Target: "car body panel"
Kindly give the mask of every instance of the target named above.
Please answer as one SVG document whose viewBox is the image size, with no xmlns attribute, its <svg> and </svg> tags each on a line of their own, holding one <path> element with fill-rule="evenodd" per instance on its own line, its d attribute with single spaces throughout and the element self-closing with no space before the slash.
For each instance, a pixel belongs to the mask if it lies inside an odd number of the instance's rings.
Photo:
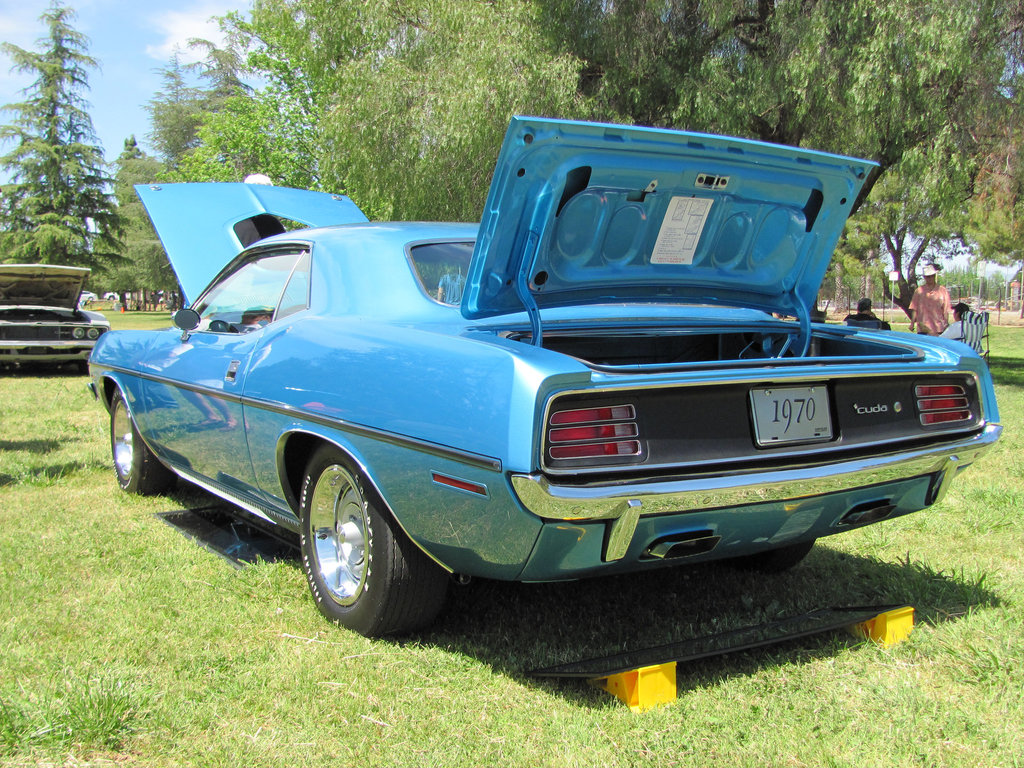
<svg viewBox="0 0 1024 768">
<path fill-rule="evenodd" d="M 259 184 L 232 183 L 136 185 L 135 189 L 151 218 L 172 263 L 187 301 L 193 301 L 219 271 L 245 247 L 262 238 L 266 213 L 312 227 L 368 221 L 366 217 L 347 196 Z M 187 219 L 181 218 L 184 210 L 189 212 Z M 277 226 L 268 232 L 284 231 Z"/>
<path fill-rule="evenodd" d="M 77 267 L 39 264 L 0 264 L 0 306 L 37 306 L 70 309 L 75 309 L 85 281 L 90 273 L 90 269 Z"/>
</svg>

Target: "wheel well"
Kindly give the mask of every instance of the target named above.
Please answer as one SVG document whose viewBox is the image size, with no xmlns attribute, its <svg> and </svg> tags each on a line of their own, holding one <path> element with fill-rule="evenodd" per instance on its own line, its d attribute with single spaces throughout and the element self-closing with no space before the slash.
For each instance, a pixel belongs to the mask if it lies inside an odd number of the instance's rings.
<svg viewBox="0 0 1024 768">
<path fill-rule="evenodd" d="M 282 449 L 280 470 L 283 489 L 286 495 L 286 501 L 297 515 L 299 511 L 299 495 L 301 491 L 301 485 L 306 466 L 310 457 L 319 445 L 327 443 L 322 438 L 306 433 L 293 433 L 288 436 Z"/>
<path fill-rule="evenodd" d="M 115 391 L 118 389 L 118 385 L 114 379 L 108 376 L 107 376 L 102 379 L 102 401 L 105 409 L 109 412 Z"/>
<path fill-rule="evenodd" d="M 302 484 L 308 462 L 313 453 L 322 445 L 329 445 L 344 455 L 351 464 L 351 468 L 359 472 L 363 478 L 363 491 L 378 505 L 378 509 L 394 521 L 401 529 L 406 537 L 431 560 L 446 571 L 451 572 L 451 568 L 440 561 L 415 541 L 399 520 L 391 506 L 385 501 L 381 492 L 365 467 L 344 447 L 319 435 L 306 432 L 294 432 L 287 436 L 280 452 L 280 461 L 281 485 L 288 503 L 297 516 L 300 514 L 300 499 Z"/>
<path fill-rule="evenodd" d="M 320 446 L 329 445 L 342 453 L 351 463 L 354 469 L 363 471 L 359 462 L 343 447 L 332 441 L 315 434 L 303 432 L 295 432 L 288 435 L 282 449 L 280 468 L 283 489 L 286 495 L 286 500 L 295 513 L 299 513 L 301 488 L 307 465 L 311 456 Z M 376 491 L 371 482 L 369 491 L 377 495 Z"/>
</svg>

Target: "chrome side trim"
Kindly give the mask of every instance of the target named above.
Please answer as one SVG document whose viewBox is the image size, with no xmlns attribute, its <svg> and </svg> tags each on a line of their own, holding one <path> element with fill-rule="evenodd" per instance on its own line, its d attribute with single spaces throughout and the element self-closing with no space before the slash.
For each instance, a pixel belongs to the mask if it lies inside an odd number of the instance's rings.
<svg viewBox="0 0 1024 768">
<path fill-rule="evenodd" d="M 260 505 L 247 501 L 235 494 L 228 492 L 218 485 L 210 482 L 195 473 L 170 465 L 169 468 L 183 479 L 232 504 L 274 525 L 280 524 L 281 520 L 272 518 Z"/>
<path fill-rule="evenodd" d="M 98 368 L 148 380 L 234 403 L 275 413 L 364 437 L 368 437 L 435 456 L 456 461 L 487 470 L 498 472 L 502 471 L 502 463 L 500 459 L 457 449 L 452 447 L 339 419 L 327 417 L 317 413 L 278 402 L 226 393 L 219 390 L 108 364 L 94 364 Z"/>
<path fill-rule="evenodd" d="M 859 459 L 777 470 L 740 472 L 659 480 L 592 483 L 572 486 L 554 484 L 545 476 L 538 474 L 515 474 L 511 476 L 512 486 L 522 504 L 539 517 L 552 520 L 616 520 L 632 507 L 623 502 L 641 502 L 644 516 L 737 506 L 814 496 L 941 472 L 945 475 L 939 482 L 939 490 L 944 492 L 957 467 L 968 465 L 993 445 L 1001 433 L 1002 425 L 989 424 L 979 434 L 939 445 Z"/>
</svg>

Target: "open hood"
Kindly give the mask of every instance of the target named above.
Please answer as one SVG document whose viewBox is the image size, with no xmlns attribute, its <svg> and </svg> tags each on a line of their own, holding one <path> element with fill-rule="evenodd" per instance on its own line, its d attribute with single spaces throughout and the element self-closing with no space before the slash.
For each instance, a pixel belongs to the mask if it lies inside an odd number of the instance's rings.
<svg viewBox="0 0 1024 768">
<path fill-rule="evenodd" d="M 229 183 L 180 183 L 168 184 L 136 185 L 135 189 L 151 218 L 188 302 L 194 301 L 211 280 L 243 249 L 263 238 L 286 231 L 283 220 L 311 227 L 366 222 L 367 218 L 347 196 L 259 184 Z"/>
<path fill-rule="evenodd" d="M 87 268 L 38 264 L 32 265 L 0 264 L 0 306 L 41 306 L 76 310 L 83 284 L 91 271 Z"/>
<path fill-rule="evenodd" d="M 462 305 L 463 315 L 474 319 L 527 309 L 539 327 L 538 310 L 551 307 L 616 302 L 700 303 L 740 306 L 797 317 L 806 323 L 834 247 L 861 186 L 876 164 L 867 161 L 767 143 L 669 130 L 515 117 L 507 131 L 490 187 Z"/>
</svg>

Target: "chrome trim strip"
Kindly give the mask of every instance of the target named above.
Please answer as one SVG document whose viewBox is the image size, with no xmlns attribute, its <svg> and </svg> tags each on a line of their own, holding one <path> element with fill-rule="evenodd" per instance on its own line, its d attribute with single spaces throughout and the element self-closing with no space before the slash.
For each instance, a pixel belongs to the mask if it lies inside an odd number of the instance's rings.
<svg viewBox="0 0 1024 768">
<path fill-rule="evenodd" d="M 350 433 L 365 437 L 369 437 L 402 447 L 410 448 L 431 455 L 456 461 L 487 470 L 498 472 L 502 471 L 502 464 L 500 459 L 464 451 L 439 444 L 337 419 L 330 418 L 302 409 L 275 402 L 243 397 L 241 404 L 305 420 L 331 428 L 337 428 Z"/>
<path fill-rule="evenodd" d="M 188 482 L 195 485 L 220 498 L 274 525 L 279 525 L 281 521 L 272 518 L 257 505 L 229 492 L 217 485 L 208 481 L 196 474 L 168 464 L 171 470 Z"/>
<path fill-rule="evenodd" d="M 599 383 L 591 387 L 561 390 L 551 393 L 544 404 L 542 425 L 548 425 L 554 403 L 564 396 L 579 395 L 602 395 L 665 389 L 734 385 L 789 386 L 807 382 L 825 385 L 837 380 L 863 378 L 864 371 L 850 371 L 843 373 L 824 373 L 819 370 L 801 375 L 794 371 L 787 371 L 785 376 L 776 376 L 774 370 L 767 375 L 753 377 L 745 375 L 732 378 L 704 379 L 689 381 L 652 382 L 644 384 L 627 384 L 607 386 Z M 985 420 L 985 404 L 981 395 L 981 383 L 979 375 L 973 371 L 927 367 L 913 371 L 896 371 L 872 372 L 872 377 L 942 376 L 971 378 L 978 393 L 977 400 L 981 422 Z M 551 475 L 573 476 L 614 472 L 628 472 L 637 470 L 637 464 L 611 464 L 600 466 L 563 468 L 549 466 L 546 452 L 540 449 L 541 470 Z M 796 445 L 792 450 L 781 448 L 772 449 L 772 458 L 799 457 L 807 453 Z M 931 429 L 919 437 L 932 437 L 963 432 L 963 425 L 946 429 Z M 814 448 L 819 451 L 833 452 L 847 450 L 850 446 L 823 446 L 819 444 Z M 649 469 L 664 469 L 686 465 L 680 461 L 667 464 L 649 465 Z M 891 443 L 903 443 L 912 436 L 902 436 L 886 442 Z M 693 466 L 708 466 L 706 460 L 699 459 L 692 462 Z M 542 442 L 547 433 L 546 429 L 541 437 Z M 730 462 L 741 460 L 733 457 Z M 880 440 L 876 445 L 886 444 Z"/>
<path fill-rule="evenodd" d="M 141 378 L 247 406 L 252 407 L 354 434 L 379 440 L 390 444 L 415 450 L 441 458 L 452 460 L 490 471 L 501 472 L 502 464 L 500 459 L 457 449 L 452 447 L 329 417 L 282 403 L 226 393 L 222 391 L 108 364 L 93 364 L 98 368 Z"/>
<path fill-rule="evenodd" d="M 966 466 L 994 444 L 1002 431 L 1002 425 L 990 424 L 981 432 L 970 437 L 935 446 L 860 459 L 780 470 L 741 472 L 661 480 L 594 483 L 576 486 L 556 485 L 541 474 L 512 474 L 511 481 L 515 492 L 525 508 L 542 518 L 553 520 L 616 520 L 626 512 L 625 502 L 641 501 L 644 516 L 738 506 L 820 495 L 942 472 L 951 478 L 951 461 L 959 467 Z M 949 484 L 945 476 L 938 486 L 943 492 Z"/>
<path fill-rule="evenodd" d="M 27 339 L 0 340 L 0 348 L 7 349 L 57 348 L 72 348 L 93 347 L 95 343 L 96 339 L 83 338 L 84 339 L 54 339 L 50 340 L 40 339 L 25 340 Z"/>
</svg>

